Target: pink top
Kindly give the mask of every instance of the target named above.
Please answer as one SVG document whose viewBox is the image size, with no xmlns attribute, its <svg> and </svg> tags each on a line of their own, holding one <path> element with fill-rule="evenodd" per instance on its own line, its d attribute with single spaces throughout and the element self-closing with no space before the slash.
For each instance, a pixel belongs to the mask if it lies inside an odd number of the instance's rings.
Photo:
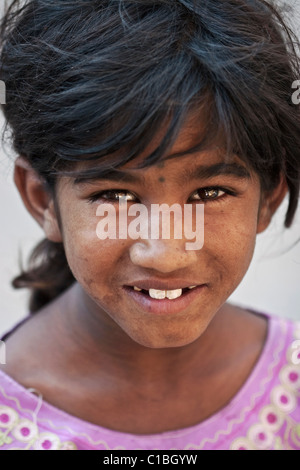
<svg viewBox="0 0 300 470">
<path fill-rule="evenodd" d="M 300 322 L 269 316 L 268 336 L 261 356 L 247 381 L 228 405 L 205 421 L 187 428 L 150 435 L 137 435 L 110 430 L 84 421 L 50 405 L 36 391 L 25 388 L 0 371 L 0 450 L 20 449 L 25 450 L 115 450 L 119 449 L 148 450 L 241 450 L 256 449 L 260 450 L 300 449 Z"/>
</svg>

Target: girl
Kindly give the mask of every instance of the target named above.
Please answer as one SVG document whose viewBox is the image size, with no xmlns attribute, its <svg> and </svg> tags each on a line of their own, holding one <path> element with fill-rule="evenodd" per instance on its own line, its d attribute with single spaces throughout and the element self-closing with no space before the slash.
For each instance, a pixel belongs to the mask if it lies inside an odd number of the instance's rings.
<svg viewBox="0 0 300 470">
<path fill-rule="evenodd" d="M 30 267 L 13 280 L 13 286 L 32 289 L 28 318 L 4 336 L 7 359 L 0 372 L 0 445 L 2 449 L 300 449 L 299 419 L 300 373 L 300 323 L 237 307 L 226 301 L 245 275 L 252 258 L 257 234 L 264 232 L 287 193 L 290 200 L 284 223 L 290 228 L 298 205 L 300 179 L 300 131 L 299 108 L 292 102 L 292 85 L 298 77 L 299 65 L 293 37 L 278 10 L 267 0 L 29 0 L 25 2 L 14 1 L 2 21 L 1 77 L 7 88 L 6 104 L 2 107 L 16 154 L 14 179 L 26 208 L 43 229 L 46 238 L 32 252 Z M 126 200 L 129 225 L 133 220 L 131 209 L 137 204 L 148 210 L 156 204 L 190 206 L 192 215 L 200 204 L 204 207 L 204 244 L 201 249 L 186 250 L 186 232 L 181 237 L 100 237 L 97 228 L 102 204 L 109 204 L 119 215 Z"/>
</svg>

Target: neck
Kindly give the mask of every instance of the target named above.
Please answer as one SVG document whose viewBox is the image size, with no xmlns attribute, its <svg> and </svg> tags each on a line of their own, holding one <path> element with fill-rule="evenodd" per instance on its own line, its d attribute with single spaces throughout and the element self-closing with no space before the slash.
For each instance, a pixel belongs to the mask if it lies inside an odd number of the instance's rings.
<svg viewBox="0 0 300 470">
<path fill-rule="evenodd" d="M 133 340 L 83 291 L 80 285 L 76 283 L 67 293 L 66 304 L 71 308 L 58 310 L 63 312 L 60 323 L 67 333 L 73 363 L 75 361 L 94 376 L 100 373 L 128 380 L 138 380 L 140 385 L 145 384 L 171 384 L 186 380 L 195 373 L 195 368 L 205 375 L 211 370 L 211 364 L 218 355 L 219 346 L 215 340 L 215 335 L 220 326 L 217 318 L 212 321 L 209 327 L 199 339 L 185 346 L 172 348 L 155 349 L 146 347 Z"/>
</svg>

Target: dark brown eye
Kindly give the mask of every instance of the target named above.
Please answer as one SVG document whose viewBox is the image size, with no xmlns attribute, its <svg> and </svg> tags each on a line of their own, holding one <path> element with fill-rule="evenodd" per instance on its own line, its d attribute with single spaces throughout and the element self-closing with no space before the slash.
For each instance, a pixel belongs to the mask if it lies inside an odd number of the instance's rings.
<svg viewBox="0 0 300 470">
<path fill-rule="evenodd" d="M 111 190 L 101 193 L 101 198 L 114 201 L 118 201 L 121 199 L 125 199 L 129 201 L 130 199 L 130 201 L 135 199 L 134 195 L 126 191 L 120 191 Z"/>
<path fill-rule="evenodd" d="M 201 188 L 203 189 L 198 189 L 194 194 L 194 198 L 200 200 L 204 201 L 207 200 L 212 200 L 217 199 L 225 195 L 226 191 L 221 188 Z"/>
<path fill-rule="evenodd" d="M 94 202 L 100 200 L 104 200 L 112 202 L 120 202 L 121 199 L 128 201 L 133 201 L 137 198 L 133 194 L 127 191 L 119 190 L 109 190 L 105 191 L 99 192 L 93 195 L 92 195 L 88 198 L 90 202 Z"/>
</svg>

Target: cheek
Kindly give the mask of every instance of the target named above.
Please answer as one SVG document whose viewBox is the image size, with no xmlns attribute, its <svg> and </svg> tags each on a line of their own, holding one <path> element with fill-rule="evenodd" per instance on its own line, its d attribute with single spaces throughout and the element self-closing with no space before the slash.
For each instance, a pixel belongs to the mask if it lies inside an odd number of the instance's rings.
<svg viewBox="0 0 300 470">
<path fill-rule="evenodd" d="M 236 211 L 229 213 L 218 214 L 218 217 L 213 217 L 208 214 L 205 220 L 205 238 L 204 247 L 206 251 L 213 259 L 217 272 L 223 281 L 230 280 L 235 284 L 239 283 L 246 272 L 252 259 L 256 241 L 257 219 L 257 214 L 255 210 L 245 211 Z"/>
<path fill-rule="evenodd" d="M 98 220 L 97 217 L 83 217 L 82 213 L 76 217 L 74 216 L 65 218 L 64 223 L 64 235 L 63 239 L 67 259 L 74 276 L 82 286 L 90 286 L 94 283 L 100 284 L 103 277 L 108 278 L 113 276 L 113 271 L 121 258 L 124 250 L 125 241 L 113 240 L 100 240 L 97 236 L 96 229 Z"/>
</svg>

